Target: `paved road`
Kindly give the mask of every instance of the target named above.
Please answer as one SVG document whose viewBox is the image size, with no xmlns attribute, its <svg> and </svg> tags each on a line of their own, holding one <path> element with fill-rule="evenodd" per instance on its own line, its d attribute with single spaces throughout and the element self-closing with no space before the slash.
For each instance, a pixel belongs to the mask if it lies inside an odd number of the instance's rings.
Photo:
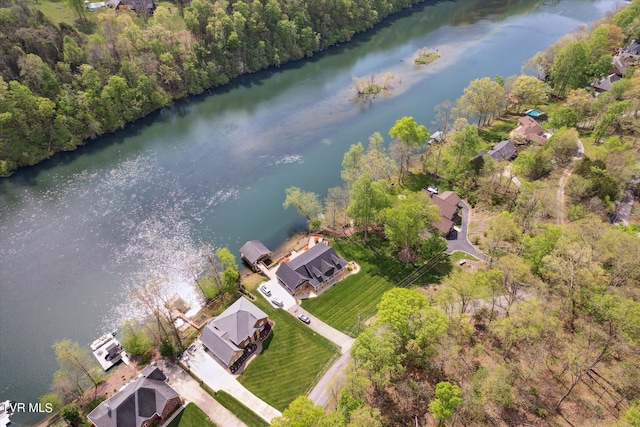
<svg viewBox="0 0 640 427">
<path fill-rule="evenodd" d="M 485 260 L 485 255 L 472 245 L 468 240 L 468 228 L 470 213 L 470 209 L 466 202 L 462 200 L 462 218 L 461 231 L 457 233 L 456 238 L 451 240 L 447 239 L 447 248 L 446 252 L 450 254 L 456 251 L 462 251 L 474 256 L 481 260 Z"/>
<path fill-rule="evenodd" d="M 326 408 L 332 397 L 331 387 L 334 378 L 344 377 L 345 373 L 344 372 L 351 360 L 350 352 L 346 352 L 336 361 L 333 364 L 321 378 L 308 395 L 309 399 L 316 405 Z"/>
<path fill-rule="evenodd" d="M 637 188 L 640 183 L 640 177 L 636 177 L 631 180 L 629 184 L 625 190 L 625 194 L 623 199 L 617 203 L 615 216 L 611 219 L 613 224 L 622 223 L 625 225 L 629 224 L 633 203 L 635 199 L 637 191 Z"/>
<path fill-rule="evenodd" d="M 215 424 L 220 427 L 245 427 L 247 426 L 231 412 L 214 399 L 201 388 L 196 380 L 186 373 L 182 368 L 175 364 L 167 364 L 163 368 L 164 373 L 167 375 L 169 383 L 180 395 L 184 399 L 194 403 L 203 411 L 204 411 Z"/>
</svg>

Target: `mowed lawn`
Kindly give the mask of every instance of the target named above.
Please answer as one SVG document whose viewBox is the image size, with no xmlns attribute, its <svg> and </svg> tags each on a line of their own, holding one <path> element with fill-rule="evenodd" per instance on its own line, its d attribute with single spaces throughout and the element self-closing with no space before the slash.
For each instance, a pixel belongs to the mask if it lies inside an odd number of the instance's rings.
<svg viewBox="0 0 640 427">
<path fill-rule="evenodd" d="M 217 427 L 200 408 L 193 403 L 188 403 L 184 410 L 174 418 L 168 426 L 169 427 Z"/>
<path fill-rule="evenodd" d="M 275 309 L 262 298 L 258 297 L 254 303 L 264 311 L 275 324 L 271 335 L 263 344 L 263 352 L 252 361 L 244 372 L 238 378 L 241 383 L 257 396 L 278 410 L 283 411 L 293 399 L 301 395 L 305 395 L 311 387 L 315 384 L 321 373 L 338 354 L 338 347 L 312 330 L 286 311 L 281 309 Z"/>
<path fill-rule="evenodd" d="M 378 304 L 383 294 L 394 287 L 417 268 L 413 266 L 402 263 L 398 260 L 385 242 L 375 236 L 371 238 L 369 244 L 363 244 L 355 236 L 349 239 L 342 239 L 333 243 L 333 247 L 348 261 L 355 261 L 360 265 L 361 271 L 344 279 L 318 297 L 303 300 L 302 307 L 328 324 L 348 335 L 355 337 L 365 327 L 364 322 L 376 313 Z M 414 285 L 425 285 L 438 282 L 440 278 L 449 272 L 452 265 L 448 261 L 418 279 Z"/>
</svg>

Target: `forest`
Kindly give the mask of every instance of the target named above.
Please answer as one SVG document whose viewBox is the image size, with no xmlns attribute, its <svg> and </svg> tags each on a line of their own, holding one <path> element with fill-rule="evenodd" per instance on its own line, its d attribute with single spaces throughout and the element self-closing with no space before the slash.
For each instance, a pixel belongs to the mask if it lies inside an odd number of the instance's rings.
<svg viewBox="0 0 640 427">
<path fill-rule="evenodd" d="M 389 15 L 416 4 L 418 0 L 294 1 L 274 0 L 252 1 L 197 0 L 160 5 L 152 16 L 138 16 L 130 11 L 86 12 L 82 2 L 71 0 L 64 3 L 52 0 L 42 0 L 76 12 L 75 21 L 54 23 L 37 8 L 28 6 L 18 0 L 6 0 L 0 3 L 0 49 L 3 53 L 0 66 L 0 176 L 7 176 L 21 166 L 32 165 L 59 152 L 72 150 L 87 141 L 122 128 L 129 123 L 186 96 L 202 93 L 206 89 L 226 84 L 238 76 L 308 57 L 337 43 L 349 40 L 355 34 L 369 29 Z"/>
<path fill-rule="evenodd" d="M 272 426 L 497 425 L 640 425 L 640 247 L 637 197 L 629 220 L 619 221 L 620 202 L 636 184 L 639 171 L 640 72 L 637 61 L 608 90 L 598 93 L 584 87 L 610 75 L 614 53 L 640 37 L 640 1 L 636 1 L 588 28 L 578 29 L 524 63 L 522 75 L 472 80 L 458 100 L 437 105 L 433 128 L 445 136 L 430 140 L 427 128 L 408 116 L 397 120 L 388 133 L 392 140 L 387 150 L 381 133 L 370 136 L 368 147 L 360 143 L 352 145 L 342 161 L 343 186 L 331 188 L 323 203 L 319 196 L 296 187 L 287 188 L 284 207 L 293 206 L 308 219 L 309 228 L 336 235 L 337 247 L 355 247 L 382 266 L 390 257 L 421 270 L 449 262 L 453 269 L 443 277 L 426 285 L 399 279 L 382 295 L 367 328 L 360 331 L 351 350 L 353 362 L 345 377 L 332 384 L 331 410 L 327 412 L 303 396 L 295 399 Z M 422 189 L 428 187 L 455 191 L 472 209 L 468 239 L 483 253 L 482 260 L 465 254 L 433 262 L 447 244 L 434 228 L 438 210 Z M 540 109 L 545 138 L 542 143 L 524 141 L 511 132 L 525 111 Z M 343 304 L 339 297 L 323 296 L 303 306 L 328 323 L 333 321 L 325 307 Z M 497 143 L 509 137 L 517 144 L 515 159 L 495 160 L 485 154 Z M 356 232 L 346 240 L 341 235 L 353 225 Z M 368 298 L 370 290 L 361 288 L 359 298 Z"/>
</svg>

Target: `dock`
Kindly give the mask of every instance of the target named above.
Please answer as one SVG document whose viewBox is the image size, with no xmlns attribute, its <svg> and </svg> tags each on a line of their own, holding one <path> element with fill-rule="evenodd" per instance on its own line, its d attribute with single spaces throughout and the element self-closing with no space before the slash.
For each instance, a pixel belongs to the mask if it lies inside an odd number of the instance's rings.
<svg viewBox="0 0 640 427">
<path fill-rule="evenodd" d="M 104 371 L 106 371 L 122 360 L 128 363 L 125 353 L 119 341 L 115 337 L 115 333 L 107 334 L 95 340 L 90 346 L 94 356 Z"/>
</svg>

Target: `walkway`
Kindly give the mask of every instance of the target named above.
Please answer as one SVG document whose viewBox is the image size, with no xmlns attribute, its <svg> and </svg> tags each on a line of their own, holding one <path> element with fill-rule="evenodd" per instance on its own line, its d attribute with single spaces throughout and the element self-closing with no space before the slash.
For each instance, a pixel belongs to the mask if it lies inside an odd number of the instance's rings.
<svg viewBox="0 0 640 427">
<path fill-rule="evenodd" d="M 248 390 L 210 354 L 204 351 L 204 348 L 201 342 L 197 339 L 195 351 L 189 356 L 188 365 L 192 373 L 202 381 L 211 389 L 215 391 L 223 390 L 248 407 L 259 416 L 268 422 L 275 417 L 281 415 L 279 411 L 269 405 Z"/>
<path fill-rule="evenodd" d="M 165 363 L 162 369 L 167 376 L 170 384 L 180 395 L 183 399 L 195 403 L 218 427 L 245 427 L 247 426 L 231 412 L 214 399 L 199 385 L 197 381 L 184 371 L 180 366 L 170 363 Z"/>
<path fill-rule="evenodd" d="M 468 241 L 468 226 L 470 219 L 470 209 L 467 203 L 463 200 L 461 201 L 462 207 L 462 223 L 460 228 L 460 232 L 456 232 L 455 239 L 447 240 L 447 248 L 446 253 L 450 254 L 456 251 L 461 251 L 469 254 L 481 260 L 485 260 L 485 255 Z"/>
</svg>

